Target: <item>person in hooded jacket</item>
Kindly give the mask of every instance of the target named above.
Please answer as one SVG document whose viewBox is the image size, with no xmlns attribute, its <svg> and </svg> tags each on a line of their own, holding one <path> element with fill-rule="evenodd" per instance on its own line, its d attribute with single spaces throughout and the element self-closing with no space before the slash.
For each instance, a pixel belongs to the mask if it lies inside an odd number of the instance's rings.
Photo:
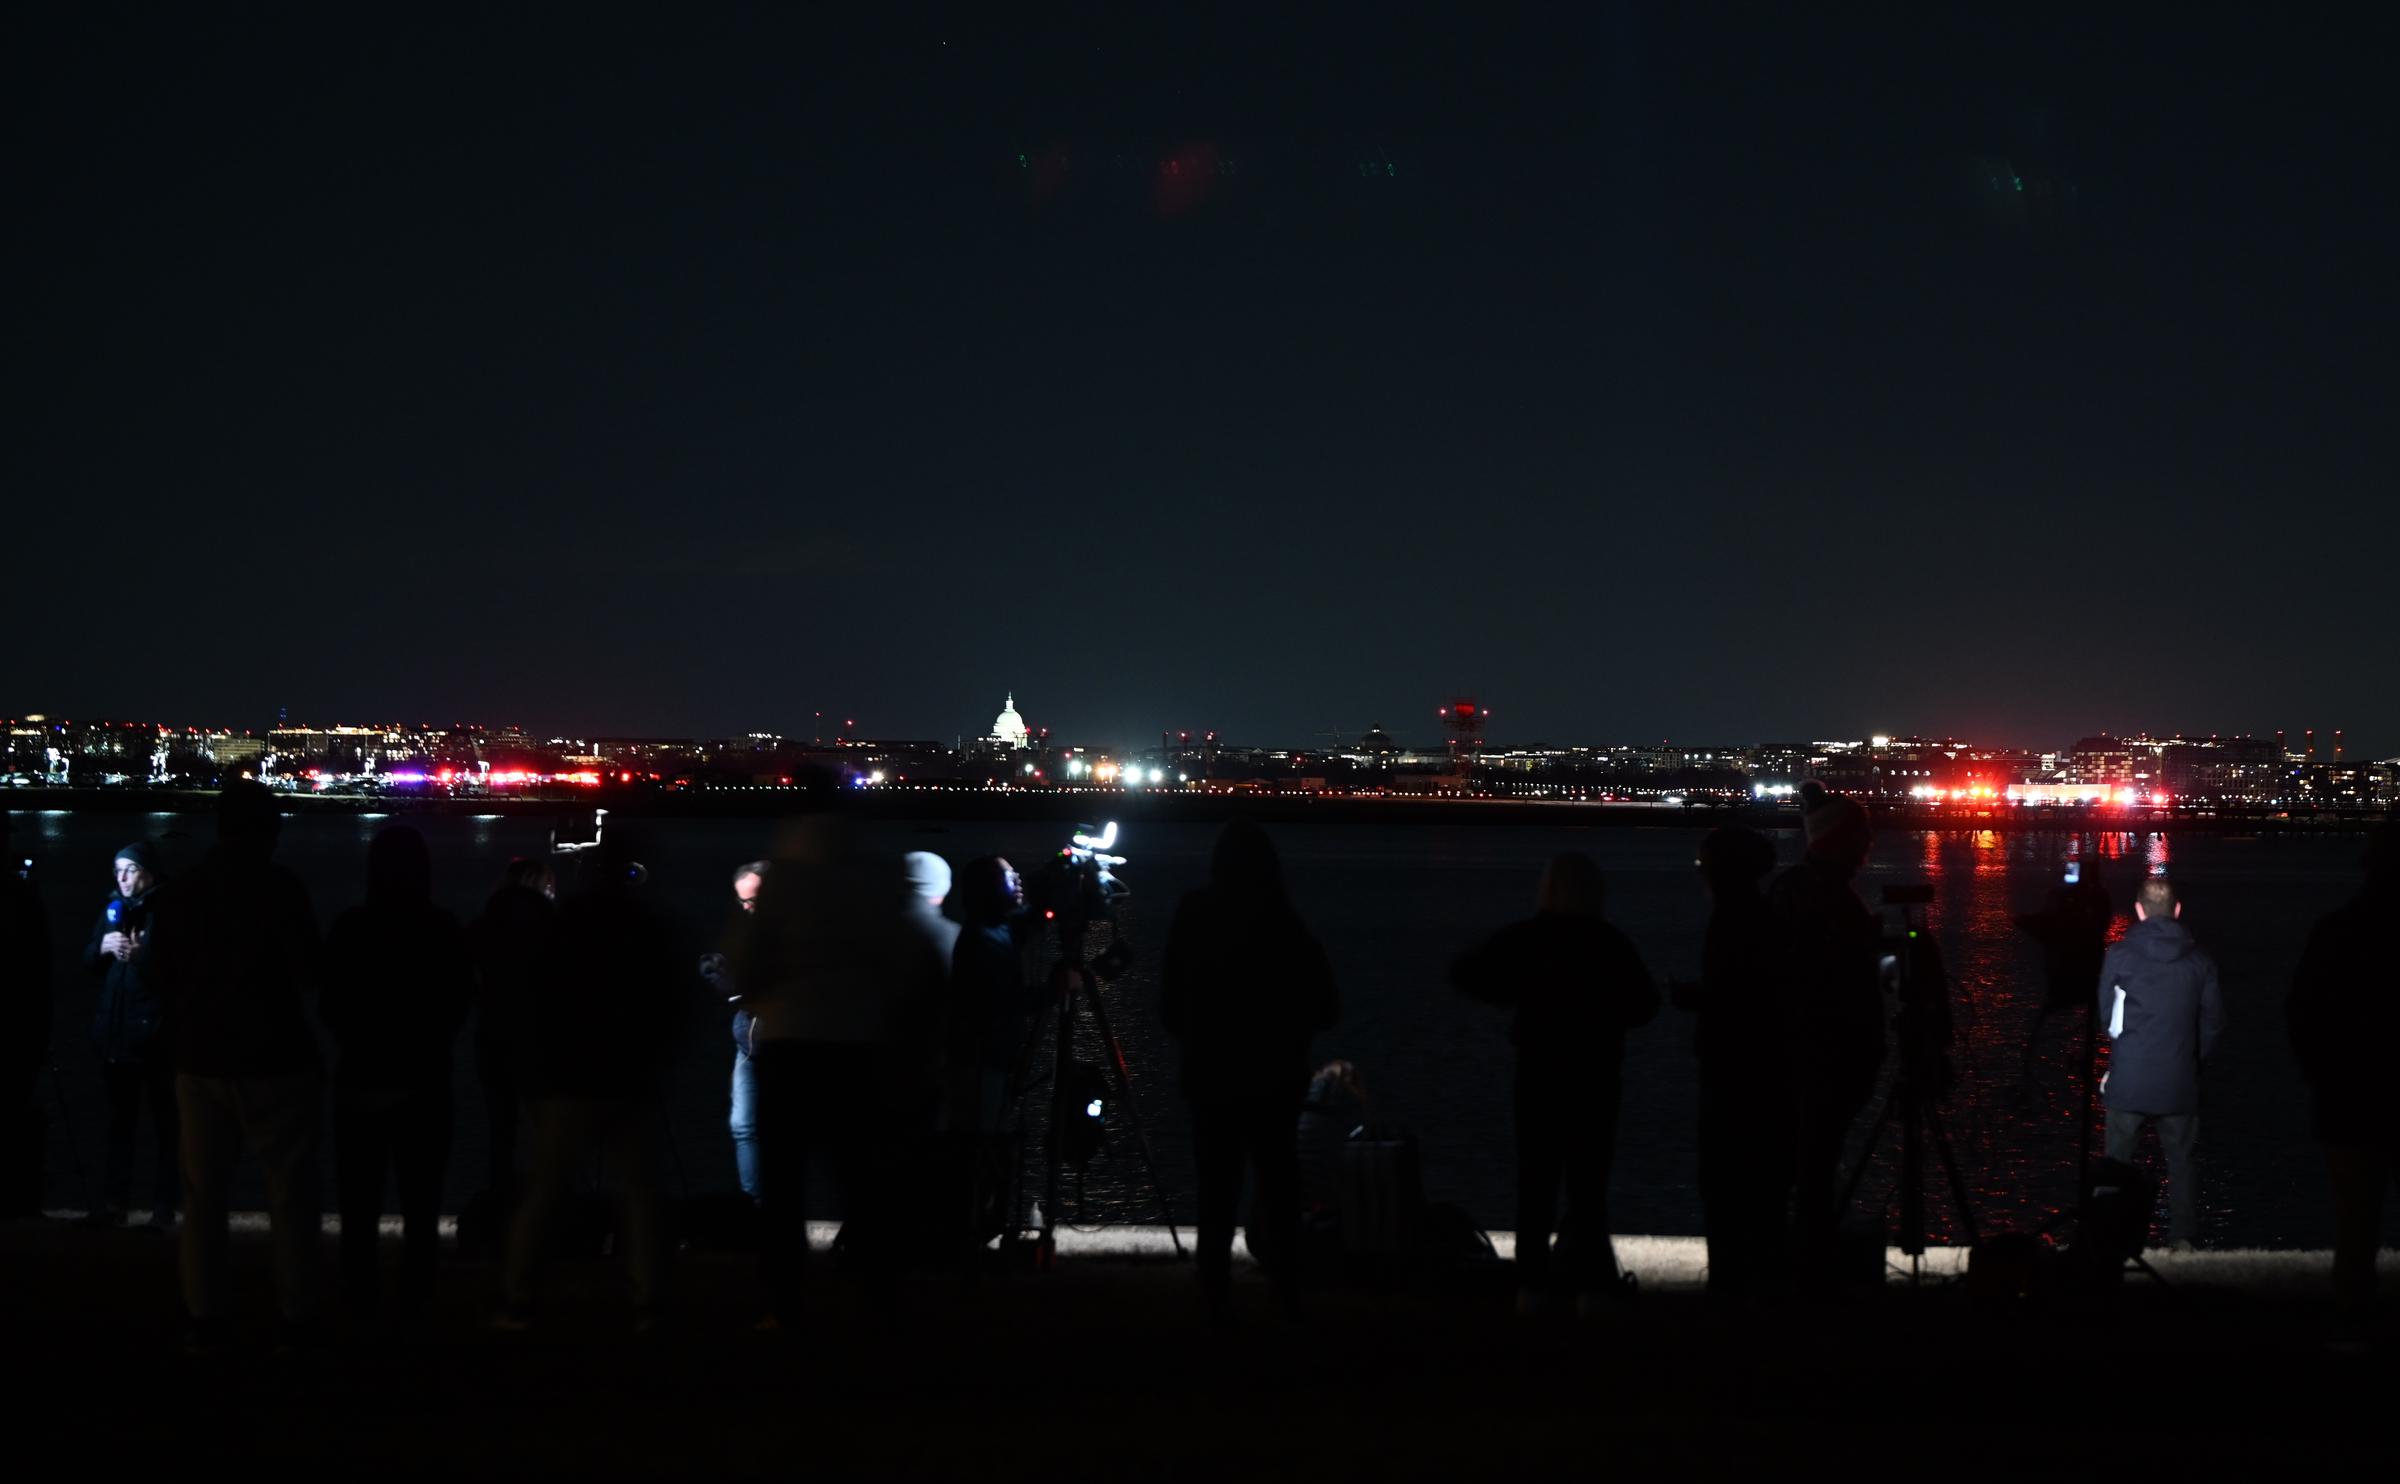
<svg viewBox="0 0 2400 1484">
<path fill-rule="evenodd" d="M 1699 1179 L 1707 1252 L 1707 1285 L 1711 1296 L 1753 1298 L 1776 1291 L 1786 1279 L 1788 1210 L 1793 1158 L 1791 1109 L 1796 1098 L 1791 1049 L 1779 999 L 1780 938 L 1758 883 L 1775 865 L 1775 847 L 1756 831 L 1730 826 L 1714 830 L 1702 841 L 1697 864 L 1712 906 L 1704 934 L 1701 978 L 1687 1005 L 1694 1012 L 1699 1088 Z"/>
<path fill-rule="evenodd" d="M 1516 1011 L 1510 1033 L 1517 1052 L 1514 1123 L 1518 1181 L 1516 1266 L 1520 1311 L 1531 1313 L 1546 1305 L 1555 1280 L 1569 1284 L 1586 1306 L 1628 1291 L 1616 1264 L 1608 1219 L 1608 1189 L 1622 1095 L 1621 1073 L 1625 1033 L 1652 1020 L 1662 1002 L 1656 985 L 1630 941 L 1603 917 L 1603 877 L 1589 855 L 1568 851 L 1553 858 L 1542 877 L 1535 916 L 1509 926 L 1460 957 L 1451 968 L 1453 984 L 1474 999 Z M 1568 1199 L 1560 1253 L 1550 1250 L 1562 1183 Z"/>
<path fill-rule="evenodd" d="M 2365 857 L 2366 881 L 2355 900 L 2318 921 L 2311 933 L 2285 1007 L 2292 1047 L 2313 1096 L 2312 1134 L 2323 1148 L 2332 1187 L 2335 1220 L 2334 1289 L 2348 1343 L 2360 1342 L 2375 1301 L 2384 1201 L 2400 1173 L 2400 1101 L 2392 1092 L 2388 1058 L 2400 1039 L 2400 973 L 2390 943 L 2392 925 L 2400 920 L 2400 822 L 2386 822 L 2375 831 Z"/>
<path fill-rule="evenodd" d="M 92 1042 L 102 1067 L 108 1114 L 101 1206 L 88 1218 L 96 1225 L 122 1225 L 127 1218 L 142 1103 L 148 1101 L 154 1133 L 155 1193 L 147 1226 L 161 1232 L 173 1226 L 179 1199 L 177 1168 L 178 1128 L 172 1063 L 164 1031 L 165 1004 L 150 976 L 152 899 L 160 880 L 155 850 L 148 842 L 134 842 L 118 851 L 113 863 L 116 890 L 99 913 L 84 955 L 85 968 L 102 981 L 92 1027 Z"/>
<path fill-rule="evenodd" d="M 1290 901 L 1278 855 L 1266 833 L 1250 820 L 1237 819 L 1226 824 L 1213 848 L 1209 883 L 1185 895 L 1173 916 L 1162 964 L 1162 1020 L 1180 1047 L 1181 1083 L 1192 1121 L 1192 1152 L 1198 1188 L 1197 1273 L 1208 1315 L 1218 1324 L 1230 1320 L 1231 1245 L 1245 1162 L 1256 1176 L 1252 1220 L 1266 1240 L 1252 1242 L 1261 1252 L 1296 1252 L 1299 1220 L 1298 1120 L 1313 1068 L 1311 1038 L 1339 1021 L 1340 1003 L 1327 956 Z M 1288 1313 L 1297 1302 L 1297 1263 L 1277 1262 L 1268 1270 Z"/>
<path fill-rule="evenodd" d="M 549 972 L 556 947 L 555 873 L 547 860 L 535 856 L 512 858 L 501 882 L 468 930 L 469 948 L 475 970 L 474 1059 L 487 1125 L 487 1190 L 496 1233 L 514 1206 L 518 1187 L 519 1124 L 534 1021 L 534 1008 L 542 976 Z"/>
<path fill-rule="evenodd" d="M 2188 1251 L 2197 1240 L 2196 1148 L 2199 1129 L 2199 1081 L 2201 1066 L 2221 1038 L 2225 1017 L 2216 964 L 2181 922 L 2182 904 L 2169 880 L 2154 876 L 2143 883 L 2136 896 L 2137 923 L 2106 955 L 2099 981 L 2098 1013 L 2111 1043 L 2108 1070 L 2100 1082 L 2106 1105 L 2105 1146 L 2108 1159 L 2132 1162 L 2145 1124 L 2156 1123 L 2169 1168 L 2170 1245 Z"/>
<path fill-rule="evenodd" d="M 455 1038 L 465 1021 L 473 993 L 473 970 L 465 933 L 453 915 L 431 904 L 431 855 L 418 831 L 395 824 L 378 831 L 369 846 L 366 902 L 338 917 L 327 938 L 325 982 L 318 1013 L 335 1044 L 334 1135 L 344 1288 L 354 1312 L 370 1316 L 380 1304 L 379 1227 L 387 1176 L 396 1178 L 403 1222 L 402 1296 L 414 1308 L 431 1296 L 438 1259 L 438 1227 L 454 1119 L 451 1071 Z"/>
</svg>

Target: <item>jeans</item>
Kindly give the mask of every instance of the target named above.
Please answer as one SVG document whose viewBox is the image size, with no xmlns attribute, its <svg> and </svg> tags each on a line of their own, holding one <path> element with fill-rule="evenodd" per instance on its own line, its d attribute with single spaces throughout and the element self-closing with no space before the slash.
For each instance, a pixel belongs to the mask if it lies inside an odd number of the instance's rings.
<svg viewBox="0 0 2400 1484">
<path fill-rule="evenodd" d="M 121 1211 L 129 1209 L 141 1101 L 146 1097 L 151 1104 L 155 1164 L 152 1222 L 163 1224 L 179 1205 L 178 1172 L 179 1123 L 173 1067 L 163 1057 L 151 1060 L 107 1063 L 102 1070 L 109 1108 L 101 1204 L 107 1209 Z"/>
<path fill-rule="evenodd" d="M 539 1266 L 558 1219 L 571 1199 L 584 1159 L 596 1153 L 605 1159 L 618 1180 L 620 1203 L 617 1250 L 626 1268 L 636 1314 L 653 1313 L 663 1297 L 667 1250 L 660 1196 L 665 1127 L 659 1101 L 654 1094 L 607 1097 L 548 1097 L 528 1099 L 524 1110 L 531 1161 L 525 1191 L 512 1220 L 506 1263 L 506 1297 L 511 1308 L 530 1309 L 535 1299 Z"/>
<path fill-rule="evenodd" d="M 2105 1150 L 2107 1158 L 2134 1163 L 2144 1123 L 2155 1122 L 2167 1163 L 2170 1216 L 2169 1239 L 2172 1244 L 2194 1243 L 2197 1238 L 2197 1201 L 2195 1153 L 2199 1129 L 2199 1114 L 2156 1115 L 2111 1107 L 2106 1111 Z"/>
<path fill-rule="evenodd" d="M 1793 1215 L 1794 1254 L 1800 1276 L 1814 1283 L 1835 1273 L 1843 1212 L 1839 1189 L 1842 1158 L 1853 1125 L 1876 1091 L 1879 1062 L 1828 1056 L 1807 1072 L 1798 1091 L 1797 1118 L 1793 1133 Z"/>
<path fill-rule="evenodd" d="M 2324 1146 L 2334 1196 L 2335 1216 L 2334 1283 L 2337 1304 L 2348 1314 L 2364 1315 L 2372 1309 L 2377 1287 L 2376 1267 L 2381 1244 L 2383 1208 L 2386 1194 L 2400 1179 L 2400 1162 L 2390 1148 L 2370 1145 L 2329 1145 Z"/>
<path fill-rule="evenodd" d="M 1764 1075 L 1725 1079 L 1732 1085 L 1715 1085 L 1704 1070 L 1699 1115 L 1699 1186 L 1707 1248 L 1707 1285 L 1711 1294 L 1749 1294 L 1777 1289 L 1789 1278 L 1789 1203 L 1793 1163 L 1788 1101 Z"/>
<path fill-rule="evenodd" d="M 1578 1291 L 1602 1290 L 1618 1276 L 1607 1208 L 1618 1112 L 1617 1088 L 1553 1087 L 1519 1073 L 1514 1100 L 1514 1132 L 1517 1163 L 1517 1283 L 1522 1289 L 1547 1289 L 1553 1282 L 1552 1230 L 1559 1230 L 1565 1262 L 1555 1264 Z M 1565 1223 L 1558 1222 L 1558 1200 L 1563 1183 L 1567 1199 Z"/>
<path fill-rule="evenodd" d="M 342 1224 L 340 1248 L 343 1284 L 354 1307 L 369 1312 L 380 1298 L 379 1227 L 388 1172 L 396 1178 L 404 1227 L 403 1294 L 413 1303 L 429 1298 L 438 1262 L 438 1225 L 452 1133 L 453 1111 L 449 1086 L 391 1092 L 336 1088 L 334 1122 L 337 1191 Z"/>
<path fill-rule="evenodd" d="M 1252 1250 L 1282 1257 L 1298 1252 L 1299 1185 L 1297 1127 L 1301 1098 L 1297 1090 L 1290 1096 L 1202 1102 L 1192 1104 L 1192 1153 L 1198 1189 L 1196 1269 L 1203 1292 L 1215 1298 L 1229 1291 L 1231 1275 L 1231 1247 L 1246 1161 L 1258 1182 L 1252 1209 Z M 1279 1288 L 1290 1289 L 1295 1264 L 1289 1259 L 1271 1264 L 1270 1275 Z"/>
<path fill-rule="evenodd" d="M 228 1207 L 230 1186 L 245 1144 L 256 1147 L 268 1192 L 272 1252 L 279 1311 L 286 1321 L 303 1322 L 316 1317 L 320 1286 L 322 1225 L 318 1147 L 323 1116 L 322 1078 L 312 1070 L 265 1078 L 226 1078 L 178 1074 L 174 1080 L 179 1111 L 185 1223 L 179 1241 L 179 1264 L 187 1313 L 196 1321 L 220 1320 L 228 1314 Z"/>
<path fill-rule="evenodd" d="M 755 1203 L 760 1197 L 759 1158 L 756 1141 L 756 1074 L 752 1056 L 747 1051 L 737 1048 L 731 1075 L 728 1127 L 733 1146 L 738 1181 L 742 1192 Z"/>
</svg>

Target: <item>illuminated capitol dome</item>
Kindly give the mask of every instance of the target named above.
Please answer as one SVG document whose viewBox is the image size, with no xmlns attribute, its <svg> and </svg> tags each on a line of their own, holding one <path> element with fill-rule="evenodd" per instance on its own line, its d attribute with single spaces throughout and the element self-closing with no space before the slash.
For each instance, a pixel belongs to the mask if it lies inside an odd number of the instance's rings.
<svg viewBox="0 0 2400 1484">
<path fill-rule="evenodd" d="M 1028 746 L 1028 728 L 1015 708 L 1012 691 L 1007 696 L 1002 710 L 993 724 L 990 736 L 991 741 L 1006 748 L 1023 749 Z"/>
</svg>

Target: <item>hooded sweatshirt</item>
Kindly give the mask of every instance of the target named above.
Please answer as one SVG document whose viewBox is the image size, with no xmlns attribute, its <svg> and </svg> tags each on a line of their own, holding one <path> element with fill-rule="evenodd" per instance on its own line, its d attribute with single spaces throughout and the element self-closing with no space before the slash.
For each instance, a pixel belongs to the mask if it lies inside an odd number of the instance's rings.
<svg viewBox="0 0 2400 1484">
<path fill-rule="evenodd" d="M 2098 1012 L 2112 1039 L 2105 1103 L 2111 1110 L 2166 1116 L 2198 1112 L 2198 1079 L 2200 1063 L 2211 1053 L 2223 1030 L 2224 1014 L 2216 966 L 2180 922 L 2169 918 L 2153 918 L 2139 923 L 2106 955 L 2100 979 Z"/>
</svg>

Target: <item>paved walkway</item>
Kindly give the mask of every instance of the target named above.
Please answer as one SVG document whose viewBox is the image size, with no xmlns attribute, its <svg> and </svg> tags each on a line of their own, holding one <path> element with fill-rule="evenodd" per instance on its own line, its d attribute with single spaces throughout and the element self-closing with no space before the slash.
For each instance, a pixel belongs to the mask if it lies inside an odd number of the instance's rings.
<svg viewBox="0 0 2400 1484">
<path fill-rule="evenodd" d="M 677 1266 L 673 1320 L 649 1340 L 631 1338 L 613 1268 L 594 1262 L 561 1268 L 563 1296 L 532 1335 L 500 1336 L 483 1325 L 498 1278 L 490 1262 L 452 1253 L 436 1313 L 407 1331 L 342 1331 L 326 1349 L 279 1356 L 269 1348 L 264 1240 L 236 1235 L 237 1288 L 251 1317 L 232 1353 L 198 1362 L 181 1355 L 171 1239 L 46 1221 L 0 1224 L 0 1296 L 19 1406 L 44 1457 L 66 1467 L 223 1466 L 256 1477 L 299 1467 L 362 1474 L 689 1476 L 741 1473 L 1018 1478 L 1480 1477 L 1606 1470 L 1611 1477 L 2058 1477 L 2170 1467 L 2204 1477 L 2390 1462 L 2385 1405 L 2400 1381 L 2392 1355 L 2328 1350 L 2322 1254 L 2202 1254 L 2160 1260 L 2171 1289 L 2134 1279 L 2112 1305 L 1978 1306 L 1960 1284 L 1896 1287 L 1759 1314 L 1719 1313 L 1695 1289 L 1697 1243 L 1627 1238 L 1623 1255 L 1646 1282 L 1634 1310 L 1602 1323 L 1514 1318 L 1504 1268 L 1481 1280 L 1398 1294 L 1323 1293 L 1300 1326 L 1279 1322 L 1254 1276 L 1238 1282 L 1243 1324 L 1222 1335 L 1201 1329 L 1188 1268 L 1152 1254 L 1161 1234 L 1072 1236 L 1053 1272 L 912 1278 L 893 1313 L 872 1312 L 827 1264 L 804 1325 L 781 1335 L 754 1330 L 759 1291 L 746 1258 L 688 1252 Z"/>
</svg>

